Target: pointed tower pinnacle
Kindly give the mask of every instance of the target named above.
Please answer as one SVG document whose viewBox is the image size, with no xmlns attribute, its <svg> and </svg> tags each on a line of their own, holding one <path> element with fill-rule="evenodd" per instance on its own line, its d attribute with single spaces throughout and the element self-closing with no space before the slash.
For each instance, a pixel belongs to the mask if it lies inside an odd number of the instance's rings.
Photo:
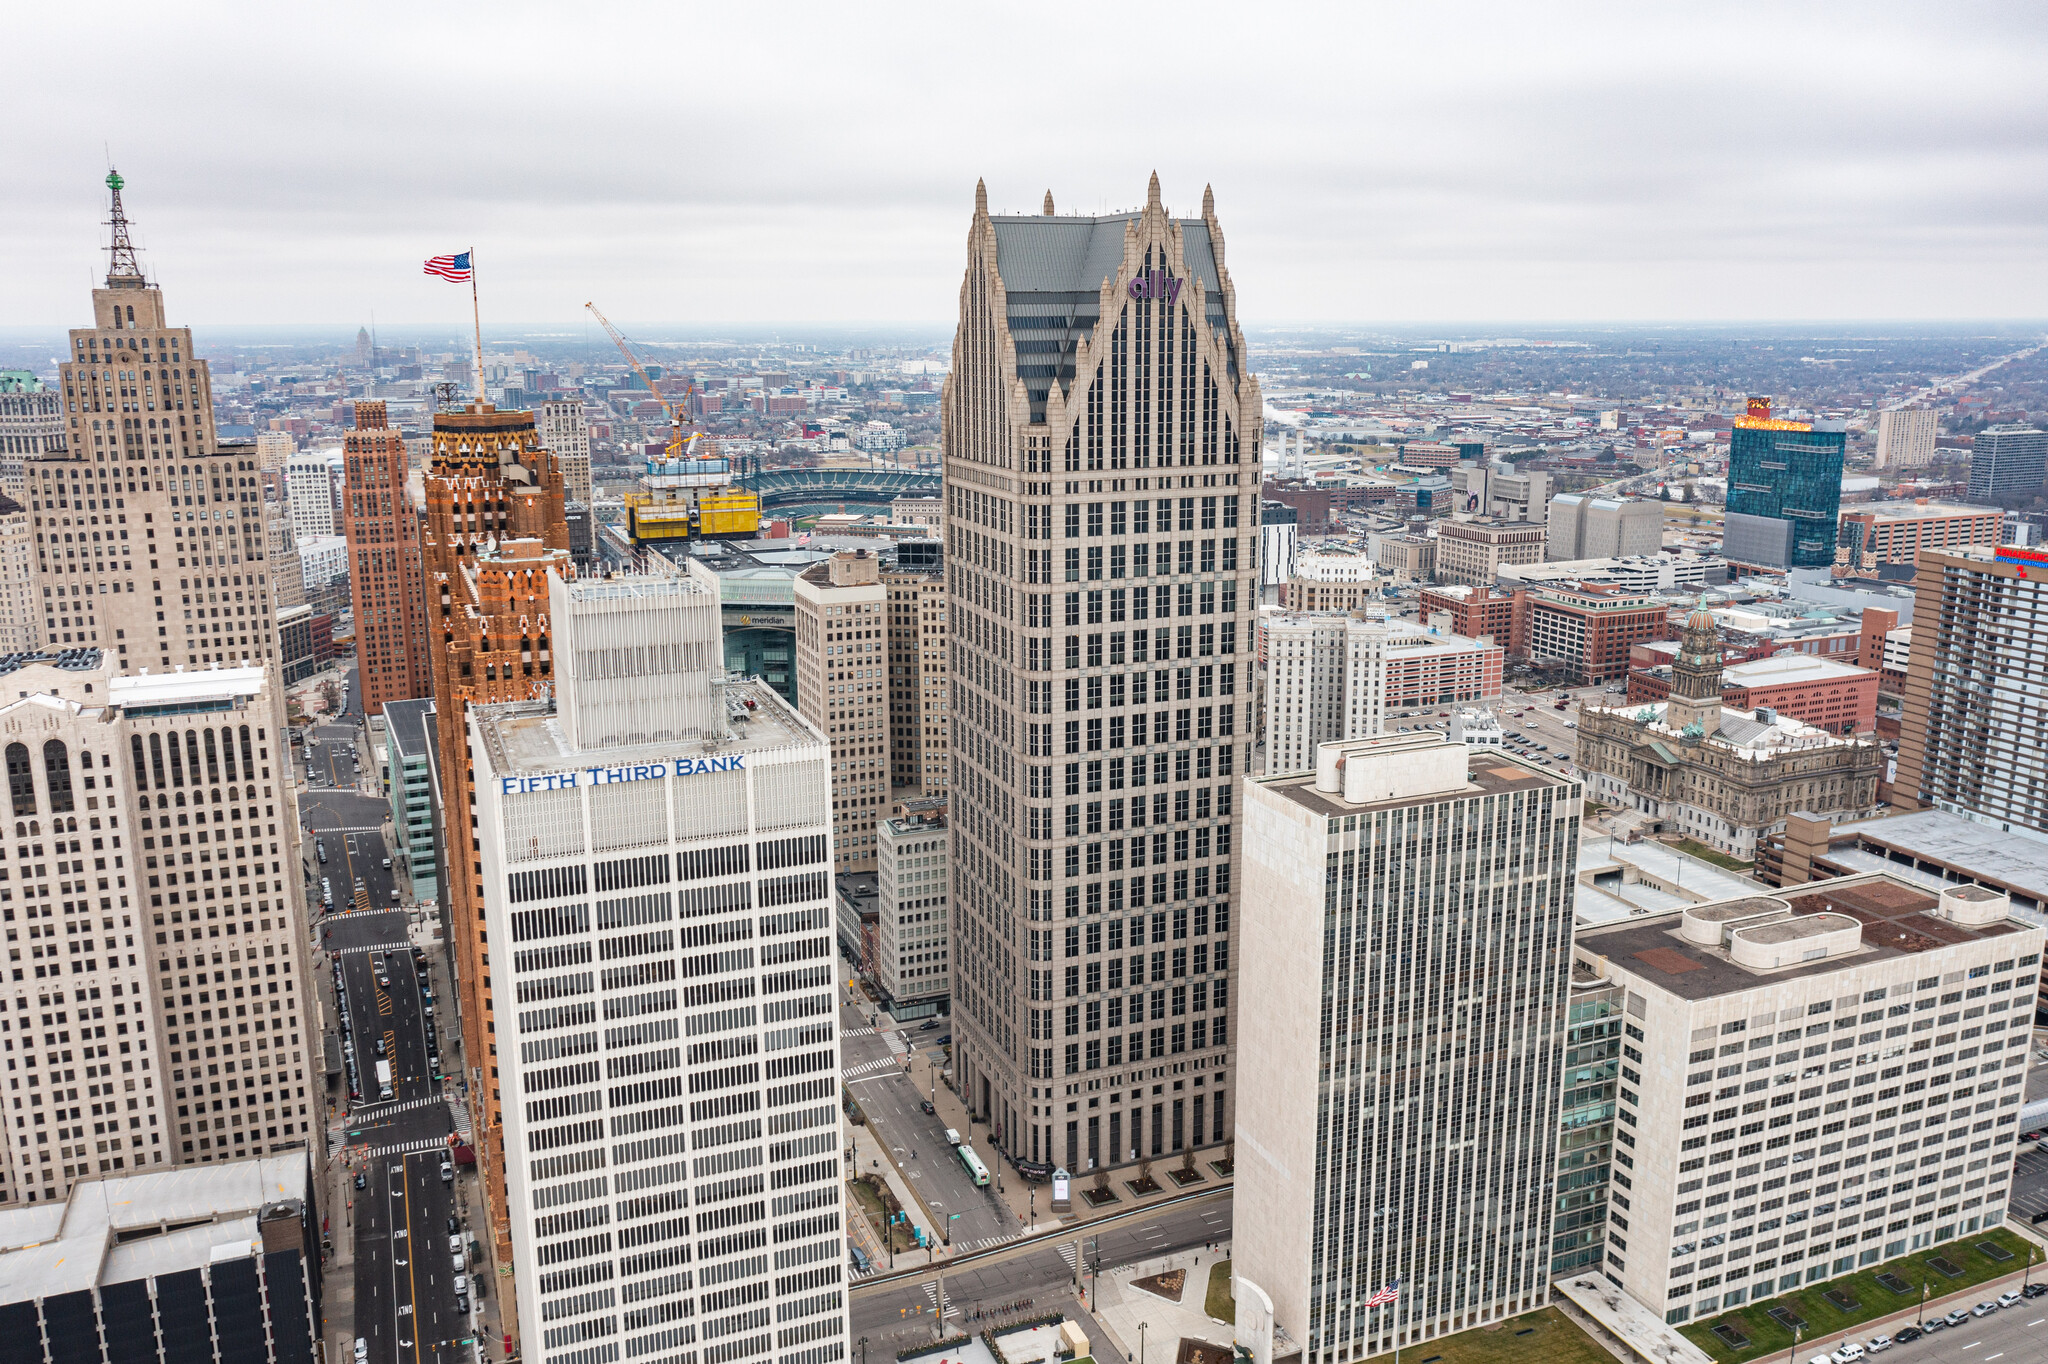
<svg viewBox="0 0 2048 1364">
<path fill-rule="evenodd" d="M 1148 189 L 1147 210 L 1159 210 L 1162 206 L 1159 178 L 1155 169 L 1151 175 Z"/>
<path fill-rule="evenodd" d="M 1053 194 L 1048 187 L 1044 197 L 1042 212 L 1044 216 L 1053 216 L 1055 212 Z"/>
<path fill-rule="evenodd" d="M 1214 204 L 1213 187 L 1205 185 L 1202 201 L 1202 213 L 1205 218 L 1212 218 L 1214 214 Z"/>
<path fill-rule="evenodd" d="M 131 240 L 121 197 L 124 180 L 111 168 L 105 182 L 111 195 L 111 215 L 108 221 L 111 231 L 108 283 L 111 288 L 119 280 L 141 282 L 142 275 Z"/>
<path fill-rule="evenodd" d="M 985 215 L 989 209 L 984 179 L 978 179 L 975 194 L 975 210 L 978 215 Z"/>
</svg>

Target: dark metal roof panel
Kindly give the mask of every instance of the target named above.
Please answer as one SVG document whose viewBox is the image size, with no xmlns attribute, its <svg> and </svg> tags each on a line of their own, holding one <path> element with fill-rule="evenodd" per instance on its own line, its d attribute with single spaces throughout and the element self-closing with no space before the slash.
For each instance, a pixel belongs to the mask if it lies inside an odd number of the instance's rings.
<svg viewBox="0 0 2048 1364">
<path fill-rule="evenodd" d="M 1126 226 L 1137 214 L 1121 214 L 1095 218 L 1028 215 L 992 218 L 997 243 L 998 269 L 1006 289 L 1014 293 L 1095 291 L 1114 274 L 1121 263 Z M 1190 270 L 1201 278 L 1205 290 L 1220 294 L 1220 282 L 1205 222 L 1199 219 L 1178 220 L 1183 233 L 1185 256 Z"/>
</svg>

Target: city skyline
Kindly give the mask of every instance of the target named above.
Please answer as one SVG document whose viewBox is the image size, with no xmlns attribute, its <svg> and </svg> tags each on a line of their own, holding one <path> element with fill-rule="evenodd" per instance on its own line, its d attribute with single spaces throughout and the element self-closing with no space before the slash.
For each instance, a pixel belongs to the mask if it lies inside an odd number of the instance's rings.
<svg viewBox="0 0 2048 1364">
<path fill-rule="evenodd" d="M 1086 81 L 1082 61 L 1162 41 L 1137 10 L 1102 16 L 1089 58 L 1057 35 L 998 33 L 971 14 L 894 27 L 823 16 L 766 32 L 750 14 L 646 20 L 633 43 L 529 13 L 397 15 L 317 36 L 284 14 L 221 24 L 139 17 L 136 41 L 173 57 L 223 141 L 156 126 L 141 87 L 108 92 L 53 126 L 18 168 L 4 242 L 14 258 L 47 263 L 0 289 L 0 314 L 49 321 L 104 258 L 84 251 L 107 159 L 147 192 L 137 238 L 197 308 L 193 324 L 457 320 L 459 292 L 418 274 L 425 256 L 473 246 L 491 319 L 570 319 L 589 297 L 621 316 L 797 322 L 940 322 L 950 313 L 958 217 L 982 178 L 995 210 L 1034 210 L 1048 182 L 1064 188 L 1063 212 L 1129 209 L 1129 186 L 1157 168 L 1173 212 L 1192 212 L 1206 181 L 1235 225 L 1245 284 L 1270 320 L 1961 317 L 2048 316 L 2048 273 L 2035 246 L 2042 114 L 2024 96 L 2044 41 L 2039 17 L 2006 9 L 1975 25 L 1924 26 L 1910 10 L 1876 11 L 1848 31 L 1821 14 L 1620 15 L 1586 7 L 1574 16 L 1274 13 L 1232 39 L 1238 97 L 1186 102 L 1180 60 L 1141 63 L 1072 149 L 1004 135 L 1012 116 L 980 91 Z M 30 110 L 98 56 L 98 37 L 60 11 L 23 16 L 18 37 L 43 53 L 15 95 Z M 672 81 L 676 51 L 729 53 Z M 540 93 L 509 114 L 496 94 L 508 82 Z M 317 41 L 322 62 L 279 59 Z M 1190 14 L 1189 33 L 1226 20 Z M 1180 107 L 1171 136 L 1156 121 Z"/>
</svg>

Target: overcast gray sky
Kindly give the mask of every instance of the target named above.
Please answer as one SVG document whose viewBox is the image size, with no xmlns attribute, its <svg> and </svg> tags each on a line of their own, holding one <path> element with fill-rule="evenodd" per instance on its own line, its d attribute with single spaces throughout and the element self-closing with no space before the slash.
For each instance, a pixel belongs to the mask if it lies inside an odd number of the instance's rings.
<svg viewBox="0 0 2048 1364">
<path fill-rule="evenodd" d="M 992 208 L 1034 212 L 1048 186 L 1064 212 L 1133 206 L 1156 166 L 1170 207 L 1192 213 L 1213 183 L 1245 322 L 1438 320 L 2000 318 L 2048 316 L 2048 8 L 2038 5 L 1159 4 L 1154 6 L 394 4 L 19 6 L 9 16 L 8 173 L 0 179 L 0 324 L 78 324 L 102 255 L 106 149 L 128 181 L 127 206 L 176 319 L 194 324 L 432 322 L 462 318 L 461 289 L 420 275 L 425 256 L 475 246 L 487 321 L 579 323 L 584 300 L 637 322 L 948 322 L 954 316 L 975 179 L 986 177 Z"/>
</svg>

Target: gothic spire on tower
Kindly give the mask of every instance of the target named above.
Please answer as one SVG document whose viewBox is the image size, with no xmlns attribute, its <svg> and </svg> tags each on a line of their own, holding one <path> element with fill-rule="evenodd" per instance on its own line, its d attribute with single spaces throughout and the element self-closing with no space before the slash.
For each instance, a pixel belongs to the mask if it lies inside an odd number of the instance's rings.
<svg viewBox="0 0 2048 1364">
<path fill-rule="evenodd" d="M 105 182 L 111 195 L 111 215 L 108 221 L 111 231 L 108 284 L 111 288 L 119 282 L 133 281 L 140 284 L 143 277 L 131 239 L 121 197 L 124 180 L 111 168 Z"/>
</svg>

